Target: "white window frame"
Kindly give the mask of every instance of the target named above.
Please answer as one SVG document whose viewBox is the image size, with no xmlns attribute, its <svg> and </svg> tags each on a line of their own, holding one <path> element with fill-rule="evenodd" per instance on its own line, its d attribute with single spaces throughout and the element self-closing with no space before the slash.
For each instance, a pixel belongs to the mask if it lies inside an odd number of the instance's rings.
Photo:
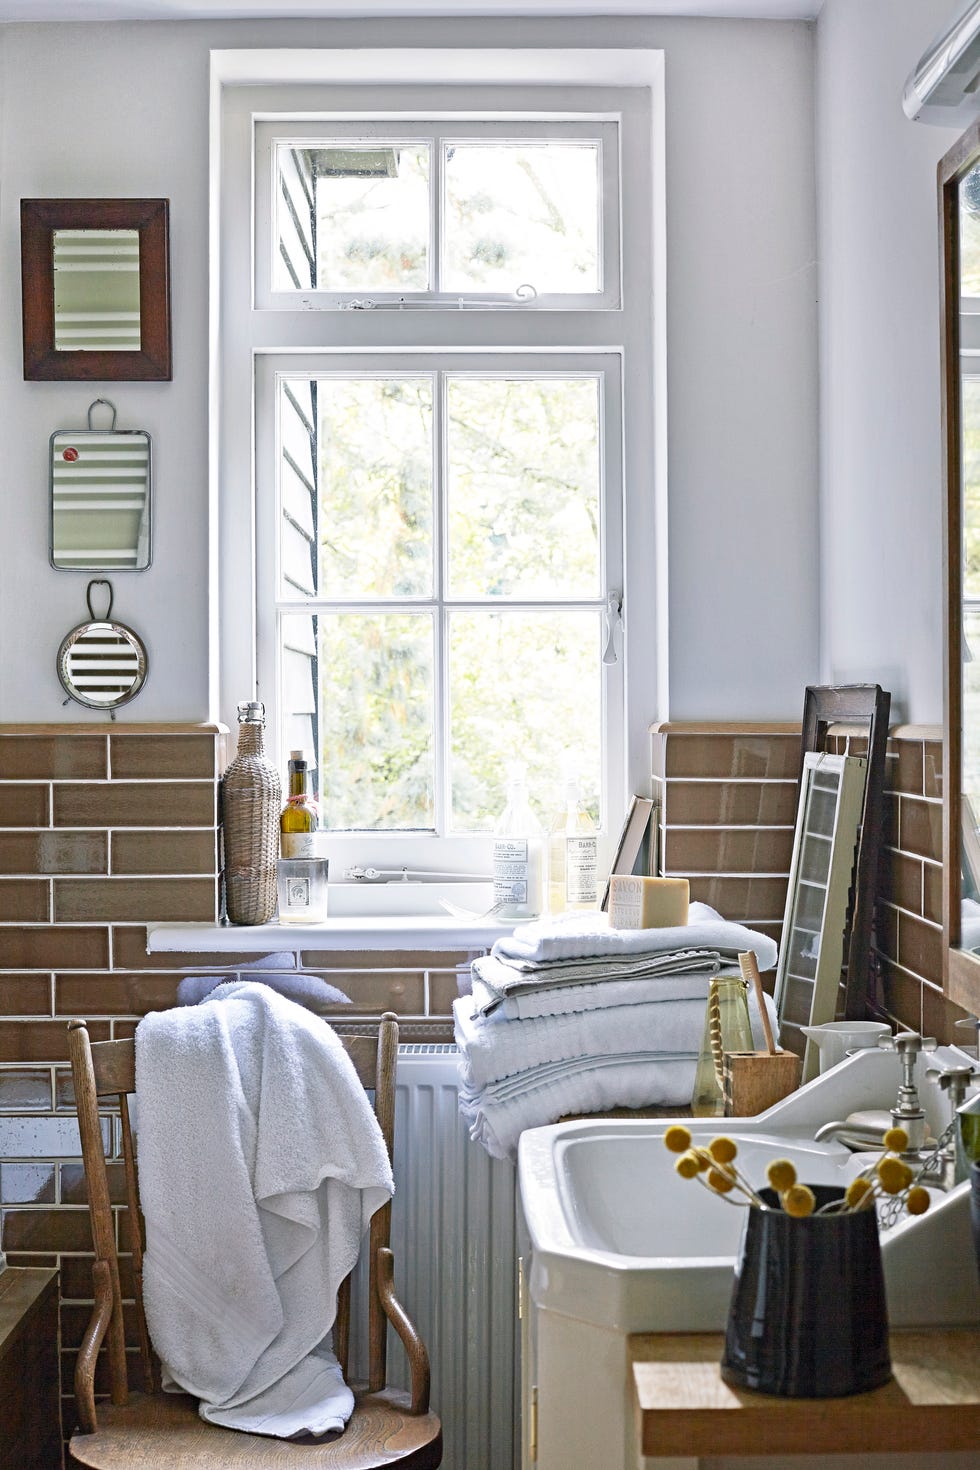
<svg viewBox="0 0 980 1470">
<path fill-rule="evenodd" d="M 365 377 L 431 376 L 434 389 L 439 377 L 573 378 L 579 376 L 600 378 L 600 505 L 599 588 L 593 596 L 557 594 L 551 598 L 452 596 L 448 594 L 448 542 L 438 521 L 433 526 L 434 559 L 432 595 L 369 599 L 347 596 L 304 599 L 286 596 L 279 562 L 277 528 L 281 512 L 280 494 L 265 496 L 257 508 L 257 636 L 259 669 L 275 670 L 276 749 L 285 750 L 285 717 L 280 686 L 283 619 L 300 612 L 374 610 L 381 605 L 397 611 L 431 613 L 437 620 L 435 656 L 435 717 L 445 758 L 436 768 L 436 838 L 459 862 L 474 861 L 480 854 L 469 837 L 448 835 L 450 742 L 443 680 L 445 628 L 437 625 L 455 610 L 524 611 L 558 606 L 604 614 L 610 596 L 618 597 L 623 583 L 621 360 L 620 354 L 428 352 L 419 348 L 411 353 L 340 354 L 326 350 L 317 354 L 265 354 L 256 362 L 256 401 L 275 405 L 276 413 L 256 413 L 256 461 L 258 474 L 265 484 L 278 484 L 279 442 L 278 415 L 280 379 L 324 376 Z M 620 657 L 601 667 L 602 715 L 607 756 L 602 774 L 601 809 L 619 811 L 616 795 L 624 786 L 624 660 Z M 404 850 L 433 839 L 421 833 L 383 832 L 332 835 L 332 842 L 377 848 L 396 839 Z M 442 416 L 434 405 L 434 434 Z M 435 459 L 444 460 L 445 450 L 435 449 Z"/>
<path fill-rule="evenodd" d="M 420 117 L 390 116 L 379 110 L 369 117 L 334 116 L 330 121 L 257 120 L 255 130 L 255 233 L 253 307 L 260 310 L 293 310 L 299 300 L 309 310 L 329 310 L 369 299 L 375 306 L 409 301 L 413 305 L 456 307 L 461 298 L 469 305 L 483 304 L 495 310 L 510 305 L 527 311 L 618 309 L 621 303 L 621 261 L 618 135 L 617 121 L 596 113 L 587 117 L 502 117 L 498 100 L 492 118 L 446 115 L 430 110 Z M 598 239 L 599 289 L 591 293 L 548 293 L 541 282 L 529 282 L 536 294 L 523 298 L 476 290 L 403 290 L 329 291 L 316 289 L 277 291 L 272 282 L 276 232 L 273 223 L 281 204 L 277 188 L 276 147 L 286 141 L 310 147 L 331 139 L 428 142 L 431 146 L 432 168 L 429 231 L 429 271 L 437 270 L 445 252 L 438 201 L 442 185 L 441 146 L 449 142 L 489 141 L 495 138 L 529 143 L 595 141 L 599 146 Z"/>
<path fill-rule="evenodd" d="M 255 260 L 240 244 L 253 239 L 253 129 L 275 118 L 422 116 L 502 113 L 547 117 L 601 116 L 620 120 L 620 172 L 623 183 L 623 304 L 614 309 L 548 312 L 548 341 L 557 350 L 623 355 L 627 368 L 623 384 L 625 519 L 624 622 L 620 640 L 626 675 L 622 789 L 608 792 L 608 840 L 614 839 L 630 793 L 649 790 L 649 723 L 665 715 L 666 663 L 666 477 L 663 169 L 663 56 L 659 51 L 546 50 L 472 51 L 379 48 L 348 52 L 212 52 L 211 504 L 212 508 L 212 682 L 214 715 L 233 727 L 238 700 L 275 694 L 257 685 L 258 545 L 252 495 L 255 468 L 254 360 L 282 352 L 323 352 L 323 316 L 302 301 L 289 308 L 265 311 L 254 303 Z M 370 352 L 411 346 L 417 322 L 398 341 L 399 325 L 414 312 L 330 312 L 330 350 Z M 538 343 L 531 312 L 481 312 L 485 350 L 531 351 Z M 426 345 L 433 349 L 458 347 L 452 310 L 426 311 Z M 422 79 L 453 75 L 459 84 L 435 89 Z M 270 755 L 281 764 L 275 728 L 270 731 Z M 492 89 L 495 106 L 476 93 L 479 85 Z"/>
</svg>

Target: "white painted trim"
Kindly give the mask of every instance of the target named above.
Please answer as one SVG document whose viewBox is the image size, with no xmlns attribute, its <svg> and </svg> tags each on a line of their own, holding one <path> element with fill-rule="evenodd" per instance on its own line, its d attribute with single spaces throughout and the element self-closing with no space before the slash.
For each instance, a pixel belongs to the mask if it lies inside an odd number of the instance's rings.
<svg viewBox="0 0 980 1470">
<path fill-rule="evenodd" d="M 653 289 L 623 279 L 626 312 L 594 313 L 595 331 L 585 343 L 563 339 L 562 312 L 549 314 L 555 349 L 619 347 L 628 328 L 648 340 L 652 359 L 647 382 L 633 377 L 624 390 L 624 422 L 632 425 L 623 453 L 629 512 L 625 576 L 627 608 L 622 635 L 629 674 L 626 695 L 628 746 L 623 805 L 629 793 L 649 790 L 649 751 L 646 731 L 652 716 L 667 718 L 667 578 L 666 283 L 664 54 L 652 48 L 615 49 L 514 47 L 478 49 L 409 47 L 211 51 L 211 459 L 211 554 L 218 571 L 211 590 L 211 709 L 232 724 L 236 702 L 253 696 L 255 685 L 254 595 L 251 621 L 236 608 L 228 583 L 254 564 L 255 533 L 248 517 L 216 516 L 221 472 L 242 489 L 252 483 L 254 427 L 241 410 L 252 363 L 241 361 L 220 377 L 220 329 L 234 304 L 218 296 L 217 272 L 223 229 L 251 228 L 251 219 L 232 218 L 222 178 L 230 151 L 247 143 L 241 111 L 231 126 L 226 102 L 245 100 L 239 89 L 256 87 L 255 115 L 275 102 L 271 89 L 283 82 L 339 89 L 365 85 L 407 87 L 431 81 L 433 72 L 452 78 L 452 87 L 523 85 L 555 89 L 554 107 L 562 107 L 561 88 L 637 88 L 648 94 L 650 121 L 641 163 L 626 141 L 621 143 L 624 192 L 634 168 L 652 170 L 651 217 L 641 224 L 652 251 Z M 321 347 L 312 312 L 274 313 L 258 321 L 252 347 L 261 353 L 283 350 L 287 315 L 299 333 L 289 341 L 290 350 Z M 489 334 L 484 347 L 520 346 L 520 314 L 503 312 L 499 340 Z M 371 327 L 355 341 L 346 341 L 341 321 L 336 345 L 371 350 Z M 455 345 L 440 336 L 439 313 L 429 315 L 431 347 Z M 221 422 L 234 424 L 234 433 L 221 439 Z M 380 316 L 370 313 L 337 313 L 340 318 Z M 325 110 L 322 91 L 314 100 L 317 111 Z M 389 326 L 384 326 L 385 345 L 390 345 Z"/>
</svg>

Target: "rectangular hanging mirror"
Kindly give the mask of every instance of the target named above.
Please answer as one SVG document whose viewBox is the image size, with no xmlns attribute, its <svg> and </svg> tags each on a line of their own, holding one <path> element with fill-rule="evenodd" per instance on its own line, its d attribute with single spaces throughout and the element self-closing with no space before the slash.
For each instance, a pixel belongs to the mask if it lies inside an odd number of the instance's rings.
<svg viewBox="0 0 980 1470">
<path fill-rule="evenodd" d="M 49 490 L 50 512 L 49 561 L 57 569 L 80 571 L 142 571 L 151 564 L 151 446 L 148 432 L 116 429 L 116 409 L 107 399 L 97 399 L 89 406 L 87 430 L 60 429 L 51 434 L 49 459 L 50 479 Z M 95 409 L 107 410 L 112 416 L 108 428 L 93 427 Z"/>
<path fill-rule="evenodd" d="M 21 235 L 24 377 L 28 380 L 168 380 L 172 377 L 169 263 L 169 205 L 166 199 L 25 199 L 21 201 Z"/>
</svg>

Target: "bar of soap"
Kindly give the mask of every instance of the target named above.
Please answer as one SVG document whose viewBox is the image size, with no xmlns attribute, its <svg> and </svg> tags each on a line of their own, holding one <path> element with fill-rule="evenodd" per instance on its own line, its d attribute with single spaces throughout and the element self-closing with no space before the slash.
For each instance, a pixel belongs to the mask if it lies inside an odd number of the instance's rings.
<svg viewBox="0 0 980 1470">
<path fill-rule="evenodd" d="M 612 875 L 610 879 L 609 918 L 611 927 L 617 929 L 642 929 L 687 926 L 689 905 L 689 883 L 688 879 L 621 875 Z"/>
</svg>

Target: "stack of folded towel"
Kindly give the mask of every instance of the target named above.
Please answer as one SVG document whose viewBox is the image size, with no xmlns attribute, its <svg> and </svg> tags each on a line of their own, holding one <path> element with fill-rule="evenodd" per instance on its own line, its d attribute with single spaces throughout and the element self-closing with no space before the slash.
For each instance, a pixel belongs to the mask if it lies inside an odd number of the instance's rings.
<svg viewBox="0 0 980 1470">
<path fill-rule="evenodd" d="M 776 944 L 767 936 L 726 920 L 705 904 L 693 903 L 687 927 L 614 931 L 603 914 L 588 912 L 535 922 L 496 942 L 490 954 L 472 963 L 473 993 L 454 1002 L 455 1032 L 460 1054 L 460 1107 L 475 1138 L 495 1157 L 514 1157 L 521 1131 L 552 1122 L 569 1113 L 593 1113 L 616 1107 L 685 1106 L 690 1102 L 703 1029 L 710 976 L 738 969 L 737 954 L 752 949 L 763 972 L 776 964 Z M 765 1045 L 750 996 L 756 1045 Z"/>
</svg>

